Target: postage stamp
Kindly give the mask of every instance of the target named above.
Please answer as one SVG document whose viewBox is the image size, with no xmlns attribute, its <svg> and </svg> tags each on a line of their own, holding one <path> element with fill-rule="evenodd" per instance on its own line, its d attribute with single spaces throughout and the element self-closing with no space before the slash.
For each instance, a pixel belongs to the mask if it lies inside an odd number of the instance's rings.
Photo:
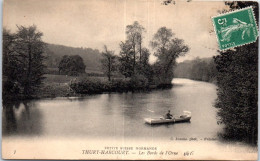
<svg viewBox="0 0 260 161">
<path fill-rule="evenodd" d="M 220 50 L 225 50 L 231 48 L 247 44 L 256 41 L 258 35 L 258 31 L 253 11 L 252 7 L 248 7 L 246 8 L 227 13 L 216 16 L 212 18 L 219 46 Z"/>
</svg>

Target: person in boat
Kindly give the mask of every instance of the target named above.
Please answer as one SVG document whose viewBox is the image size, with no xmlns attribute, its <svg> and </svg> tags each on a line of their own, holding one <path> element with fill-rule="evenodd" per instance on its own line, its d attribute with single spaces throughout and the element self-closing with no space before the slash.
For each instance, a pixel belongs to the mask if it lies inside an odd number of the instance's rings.
<svg viewBox="0 0 260 161">
<path fill-rule="evenodd" d="M 165 116 L 165 119 L 172 119 L 173 115 L 169 112 L 171 111 L 169 109 L 168 112 Z"/>
</svg>

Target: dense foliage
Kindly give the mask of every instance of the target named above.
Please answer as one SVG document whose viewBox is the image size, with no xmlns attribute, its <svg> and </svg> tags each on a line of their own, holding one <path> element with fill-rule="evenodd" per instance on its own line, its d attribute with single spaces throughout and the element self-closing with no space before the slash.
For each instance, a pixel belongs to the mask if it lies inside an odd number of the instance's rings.
<svg viewBox="0 0 260 161">
<path fill-rule="evenodd" d="M 252 143 L 257 143 L 257 137 L 258 131 L 257 127 L 258 105 L 257 106 L 258 98 L 258 40 L 257 42 L 247 45 L 237 47 L 233 50 L 229 50 L 224 52 L 220 52 L 220 55 L 215 57 L 215 61 L 218 72 L 217 78 L 218 92 L 217 91 L 218 97 L 216 103 L 216 107 L 219 109 L 218 114 L 220 121 L 220 123 L 224 123 L 225 127 L 222 135 L 228 139 L 243 140 Z M 247 6 L 253 6 L 255 14 L 258 18 L 258 6 L 257 2 L 228 2 L 225 4 L 229 5 L 231 9 L 243 8 Z"/>
<path fill-rule="evenodd" d="M 124 78 L 131 78 L 136 76 L 140 77 L 147 79 L 149 84 L 158 85 L 156 86 L 170 85 L 173 78 L 173 69 L 176 63 L 176 59 L 180 56 L 185 55 L 189 50 L 188 46 L 184 44 L 183 40 L 173 37 L 173 32 L 169 29 L 165 27 L 161 27 L 154 35 L 152 42 L 151 40 L 151 45 L 155 51 L 154 55 L 157 57 L 155 64 L 151 65 L 149 62 L 150 51 L 142 45 L 143 35 L 145 31 L 144 27 L 137 22 L 132 23 L 134 24 L 126 26 L 126 33 L 127 39 L 125 42 L 121 42 L 120 47 L 121 49 L 119 57 L 120 67 L 119 65 L 119 69 L 120 73 L 126 77 Z"/>
<path fill-rule="evenodd" d="M 59 72 L 60 74 L 73 75 L 78 75 L 84 73 L 85 73 L 85 69 L 86 67 L 83 61 L 82 57 L 78 56 L 79 55 L 74 55 L 70 56 L 64 55 L 61 60 L 59 64 Z"/>
<path fill-rule="evenodd" d="M 182 78 L 187 78 L 195 80 L 210 82 L 215 82 L 216 80 L 217 71 L 215 63 L 213 58 L 208 58 L 200 59 L 202 58 L 197 58 L 193 60 L 188 60 L 177 64 L 177 65 L 174 71 L 175 77 Z"/>
<path fill-rule="evenodd" d="M 148 65 L 143 61 L 145 60 L 145 56 L 149 56 L 149 50 L 148 52 L 146 48 L 144 48 L 142 44 L 143 40 L 143 34 L 145 31 L 144 27 L 141 25 L 136 21 L 131 25 L 127 25 L 126 28 L 126 35 L 127 39 L 125 42 L 121 42 L 120 46 L 121 50 L 119 56 L 119 62 L 120 62 L 119 66 L 119 70 L 121 74 L 125 76 L 125 78 L 134 76 L 136 74 L 141 74 L 143 69 L 143 66 Z"/>
<path fill-rule="evenodd" d="M 238 47 L 235 51 L 230 50 L 225 52 L 221 52 L 220 55 L 215 57 L 215 61 L 217 65 L 218 74 L 217 78 L 218 92 L 218 98 L 215 106 L 219 109 L 218 115 L 220 116 L 220 122 L 225 124 L 225 128 L 224 137 L 248 141 L 256 143 L 257 139 L 257 113 L 258 107 L 257 103 L 258 97 L 258 50 L 257 42 L 243 47 Z"/>
<path fill-rule="evenodd" d="M 173 38 L 173 34 L 172 30 L 165 27 L 161 27 L 154 36 L 152 41 L 151 42 L 152 47 L 156 50 L 155 55 L 157 58 L 157 60 L 153 67 L 154 67 L 154 78 L 158 84 L 166 84 L 164 85 L 170 84 L 174 76 L 173 69 L 176 63 L 176 59 L 180 56 L 184 56 L 189 50 L 188 46 L 184 44 L 183 40 L 177 38 Z"/>
<path fill-rule="evenodd" d="M 134 69 L 135 71 L 134 63 L 132 62 L 137 61 L 134 58 L 134 51 L 133 51 L 131 46 L 126 42 L 127 43 L 121 42 L 120 46 L 121 50 L 119 56 L 119 63 L 120 61 L 119 70 L 120 72 L 125 78 L 130 77 L 133 75 L 134 75 Z"/>
<path fill-rule="evenodd" d="M 44 77 L 43 77 L 45 65 L 44 67 L 43 62 L 43 58 L 44 60 L 43 54 L 45 46 L 41 38 L 43 34 L 41 32 L 37 31 L 36 26 L 25 27 L 23 26 L 18 26 L 18 31 L 14 34 L 4 29 L 3 32 L 3 100 L 16 99 L 19 97 L 25 98 L 30 98 L 34 95 L 36 91 L 40 86 Z"/>
<path fill-rule="evenodd" d="M 133 78 L 129 79 L 113 79 L 110 81 L 97 79 L 93 78 L 85 77 L 81 77 L 74 81 L 70 83 L 70 88 L 74 90 L 76 93 L 85 94 L 94 94 L 108 92 L 124 92 L 140 90 L 148 90 L 148 83 L 146 78 L 142 76 L 134 76 Z"/>
</svg>

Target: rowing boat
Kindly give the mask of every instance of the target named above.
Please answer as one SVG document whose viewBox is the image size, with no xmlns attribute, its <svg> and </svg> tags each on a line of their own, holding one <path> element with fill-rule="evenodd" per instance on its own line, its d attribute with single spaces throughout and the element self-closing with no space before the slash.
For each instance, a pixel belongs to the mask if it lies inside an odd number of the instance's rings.
<svg viewBox="0 0 260 161">
<path fill-rule="evenodd" d="M 187 111 L 183 111 L 183 114 L 178 117 L 174 117 L 171 119 L 166 119 L 162 117 L 158 118 L 147 118 L 143 119 L 145 120 L 145 123 L 149 124 L 153 125 L 151 124 L 156 124 L 171 123 L 189 122 L 191 118 L 191 112 Z"/>
</svg>

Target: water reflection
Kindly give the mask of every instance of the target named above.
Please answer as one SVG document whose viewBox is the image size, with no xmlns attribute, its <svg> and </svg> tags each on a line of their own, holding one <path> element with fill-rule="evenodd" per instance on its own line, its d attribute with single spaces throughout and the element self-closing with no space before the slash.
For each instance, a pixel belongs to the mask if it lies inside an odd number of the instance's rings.
<svg viewBox="0 0 260 161">
<path fill-rule="evenodd" d="M 45 99 L 11 103 L 4 105 L 3 118 L 3 135 L 38 135 L 43 137 L 50 136 L 96 137 L 101 138 L 107 137 L 120 138 L 126 137 L 151 138 L 168 138 L 172 136 L 181 137 L 215 137 L 220 128 L 216 123 L 216 112 L 213 103 L 216 98 L 216 87 L 212 84 L 201 82 L 185 80 L 176 80 L 180 86 L 174 86 L 172 89 L 158 90 L 147 92 L 137 92 L 101 94 L 88 96 L 79 98 L 73 97 L 65 98 Z M 170 109 L 174 116 L 181 115 L 184 109 L 192 112 L 192 116 L 191 123 L 170 124 L 150 126 L 144 123 L 144 118 L 161 117 Z"/>
<path fill-rule="evenodd" d="M 13 108 L 14 104 L 8 103 L 7 104 L 2 107 L 4 107 L 3 110 L 3 114 L 4 112 L 3 117 L 2 124 L 3 134 L 10 134 L 16 132 L 17 128 L 17 122 L 15 117 L 14 110 Z"/>
<path fill-rule="evenodd" d="M 22 135 L 40 135 L 42 130 L 41 127 L 41 114 L 39 110 L 40 109 L 35 108 L 35 106 L 34 102 L 30 101 L 16 101 L 14 102 L 10 102 L 3 104 L 3 118 L 2 123 L 3 135 L 9 135 L 13 134 Z"/>
</svg>

